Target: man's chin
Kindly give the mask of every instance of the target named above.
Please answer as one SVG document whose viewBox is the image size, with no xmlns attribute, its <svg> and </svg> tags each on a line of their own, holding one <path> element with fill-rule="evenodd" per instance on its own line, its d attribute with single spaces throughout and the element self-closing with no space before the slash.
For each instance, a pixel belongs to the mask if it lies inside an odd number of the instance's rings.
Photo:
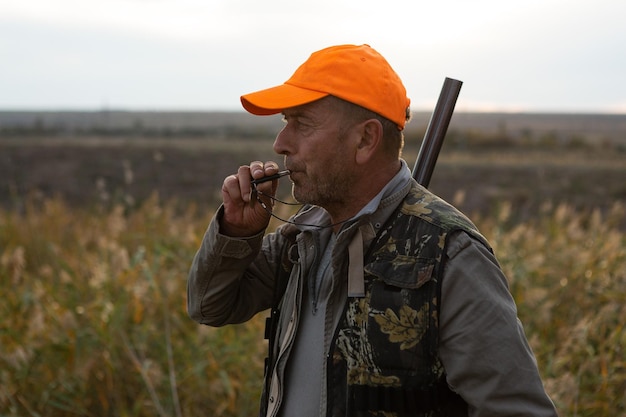
<svg viewBox="0 0 626 417">
<path fill-rule="evenodd" d="M 294 183 L 292 187 L 292 196 L 298 203 L 303 204 L 314 204 L 311 200 L 312 195 L 305 190 L 304 190 L 295 183 Z"/>
</svg>

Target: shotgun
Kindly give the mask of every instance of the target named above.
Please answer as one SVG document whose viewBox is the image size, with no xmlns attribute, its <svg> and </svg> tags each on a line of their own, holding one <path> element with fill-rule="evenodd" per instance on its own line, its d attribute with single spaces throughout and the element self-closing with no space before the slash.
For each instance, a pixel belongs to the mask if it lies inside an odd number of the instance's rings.
<svg viewBox="0 0 626 417">
<path fill-rule="evenodd" d="M 461 81 L 446 77 L 439 97 L 437 103 L 430 120 L 412 173 L 415 180 L 421 185 L 427 188 L 430 182 L 438 156 L 442 146 L 462 84 Z"/>
</svg>

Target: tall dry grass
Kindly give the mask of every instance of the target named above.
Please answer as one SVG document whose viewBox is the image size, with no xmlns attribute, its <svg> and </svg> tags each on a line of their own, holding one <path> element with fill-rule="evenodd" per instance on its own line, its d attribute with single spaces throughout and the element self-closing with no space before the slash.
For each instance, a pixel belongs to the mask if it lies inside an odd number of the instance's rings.
<svg viewBox="0 0 626 417">
<path fill-rule="evenodd" d="M 506 204 L 496 218 L 483 221 L 481 227 L 489 233 L 504 270 L 509 278 L 512 292 L 518 304 L 519 315 L 524 324 L 544 377 L 546 387 L 564 416 L 626 416 L 626 234 L 623 228 L 626 206 L 616 202 L 609 213 L 603 216 L 599 210 L 583 213 L 575 212 L 570 206 L 545 204 L 535 220 L 524 224 L 506 226 L 512 207 Z"/>
<path fill-rule="evenodd" d="M 193 209 L 181 214 L 154 197 L 130 212 L 118 205 L 108 210 L 72 209 L 57 199 L 28 203 L 22 211 L 0 211 L 0 416 L 247 416 L 255 414 L 260 390 L 265 344 L 262 339 L 262 315 L 244 325 L 213 329 L 197 325 L 188 318 L 185 309 L 187 269 L 211 214 L 198 215 Z M 614 227 L 625 215 L 623 206 L 616 204 L 610 214 L 578 213 L 566 206 L 546 206 L 533 222 L 513 224 L 506 205 L 496 216 L 476 221 L 495 247 L 519 307 L 519 313 L 537 357 L 547 389 L 564 416 L 618 416 L 626 414 L 626 306 L 626 233 Z"/>
<path fill-rule="evenodd" d="M 0 305 L 0 416 L 186 416 L 207 415 L 220 416 L 251 415 L 256 406 L 262 369 L 261 319 L 247 326 L 216 329 L 198 326 L 187 317 L 185 304 L 187 268 L 207 221 L 194 218 L 192 211 L 176 216 L 171 208 L 152 199 L 130 214 L 119 205 L 106 213 L 71 209 L 58 200 L 47 200 L 40 206 L 28 205 L 23 213 L 5 212 L 0 213 L 0 279 L 2 290 Z"/>
</svg>

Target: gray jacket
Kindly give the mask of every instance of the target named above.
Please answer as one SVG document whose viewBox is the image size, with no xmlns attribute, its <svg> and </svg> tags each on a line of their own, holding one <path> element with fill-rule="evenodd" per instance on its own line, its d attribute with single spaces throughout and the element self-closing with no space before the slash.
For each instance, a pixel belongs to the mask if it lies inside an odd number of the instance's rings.
<svg viewBox="0 0 626 417">
<path fill-rule="evenodd" d="M 556 412 L 543 387 L 532 351 L 529 347 L 505 278 L 494 256 L 483 246 L 464 233 L 460 232 L 452 237 L 448 246 L 442 293 L 439 354 L 446 370 L 449 386 L 462 396 L 469 405 L 469 416 L 517 415 L 555 416 Z M 220 209 L 208 228 L 190 270 L 188 286 L 188 308 L 190 316 L 200 323 L 217 326 L 244 322 L 259 312 L 272 307 L 274 275 L 280 259 L 280 250 L 285 241 L 280 232 L 258 235 L 243 239 L 233 239 L 219 233 Z M 297 342 L 296 332 L 302 321 L 303 295 L 306 290 L 301 270 L 308 271 L 317 264 L 330 237 L 331 230 L 302 226 L 297 243 L 300 262 L 295 266 L 284 298 L 280 322 L 277 364 L 272 373 L 269 393 L 268 416 L 289 416 L 292 410 L 307 409 L 306 402 L 310 396 L 311 375 L 302 375 L 297 382 L 298 373 L 288 372 L 288 360 Z M 347 297 L 350 261 L 347 248 L 356 236 L 362 236 L 365 251 L 377 231 L 404 197 L 410 188 L 410 173 L 405 166 L 393 181 L 395 185 L 385 190 L 335 236 L 327 279 L 333 283 L 326 302 L 322 334 L 313 336 L 316 347 L 326 353 Z M 297 215 L 294 221 L 304 224 L 324 224 L 330 222 L 327 213 L 319 208 L 314 207 Z M 319 375 L 321 381 L 314 392 L 320 392 L 311 409 L 321 416 L 326 408 L 325 371 L 321 360 Z M 286 373 L 292 378 L 287 387 L 285 383 Z M 290 394 L 285 398 L 287 388 Z"/>
</svg>

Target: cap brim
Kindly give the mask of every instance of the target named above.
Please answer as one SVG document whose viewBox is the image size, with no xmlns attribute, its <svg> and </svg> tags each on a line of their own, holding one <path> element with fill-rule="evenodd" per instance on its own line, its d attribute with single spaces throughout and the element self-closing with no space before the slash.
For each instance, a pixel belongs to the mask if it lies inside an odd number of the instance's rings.
<svg viewBox="0 0 626 417">
<path fill-rule="evenodd" d="M 270 115 L 282 112 L 285 109 L 298 106 L 312 102 L 322 98 L 328 95 L 328 93 L 305 89 L 288 84 L 282 84 L 282 85 L 258 91 L 241 96 L 241 102 L 244 108 L 249 112 L 256 115 Z"/>
</svg>

